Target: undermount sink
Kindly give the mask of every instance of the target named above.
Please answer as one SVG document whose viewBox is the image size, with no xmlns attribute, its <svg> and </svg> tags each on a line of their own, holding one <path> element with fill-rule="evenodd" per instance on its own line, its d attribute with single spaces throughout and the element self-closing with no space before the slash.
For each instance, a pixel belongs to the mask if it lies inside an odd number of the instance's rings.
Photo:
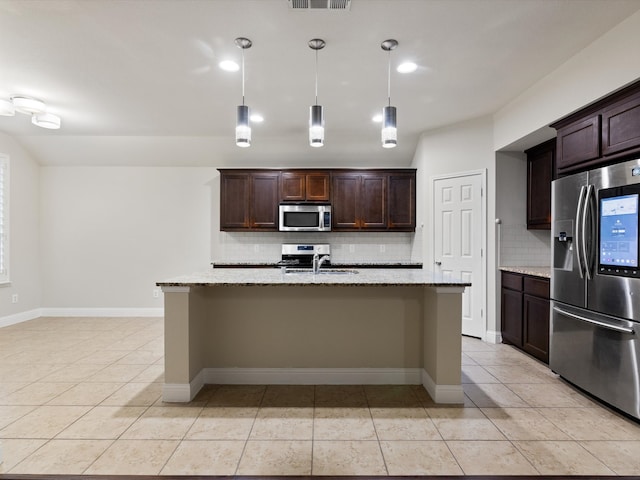
<svg viewBox="0 0 640 480">
<path fill-rule="evenodd" d="M 357 270 L 345 269 L 321 268 L 317 274 L 357 274 L 358 272 Z M 285 268 L 285 274 L 314 274 L 313 270 L 309 268 Z"/>
</svg>

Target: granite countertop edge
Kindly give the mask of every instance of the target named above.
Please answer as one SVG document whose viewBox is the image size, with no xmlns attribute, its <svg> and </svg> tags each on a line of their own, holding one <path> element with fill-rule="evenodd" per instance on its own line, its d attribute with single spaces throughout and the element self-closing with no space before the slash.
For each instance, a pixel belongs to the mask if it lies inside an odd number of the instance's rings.
<svg viewBox="0 0 640 480">
<path fill-rule="evenodd" d="M 330 264 L 332 268 L 395 268 L 420 269 L 423 267 L 423 263 L 405 262 L 385 262 L 381 263 L 367 262 L 337 263 L 333 262 Z M 212 262 L 212 267 L 214 268 L 277 268 L 281 267 L 275 263 L 268 262 L 262 263 L 254 263 L 250 262 L 246 263 L 232 262 Z"/>
<path fill-rule="evenodd" d="M 202 287 L 225 286 L 418 286 L 441 287 L 469 287 L 471 283 L 456 279 L 446 278 L 439 274 L 421 269 L 364 269 L 355 274 L 325 274 L 299 273 L 283 274 L 280 269 L 235 268 L 237 269 L 215 269 L 205 272 L 200 272 L 176 277 L 157 282 L 158 287 Z"/>
<path fill-rule="evenodd" d="M 542 266 L 500 266 L 499 270 L 507 272 L 516 273 L 543 278 L 550 279 L 551 275 L 551 268 Z"/>
</svg>

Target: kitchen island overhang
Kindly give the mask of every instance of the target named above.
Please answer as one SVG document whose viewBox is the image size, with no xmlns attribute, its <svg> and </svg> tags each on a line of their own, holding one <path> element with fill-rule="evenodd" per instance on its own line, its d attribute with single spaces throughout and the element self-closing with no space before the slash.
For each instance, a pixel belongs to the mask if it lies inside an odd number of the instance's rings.
<svg viewBox="0 0 640 480">
<path fill-rule="evenodd" d="M 446 278 L 424 270 L 367 269 L 355 274 L 285 274 L 277 269 L 215 269 L 209 272 L 178 277 L 157 283 L 164 292 L 165 314 L 165 383 L 163 387 L 163 400 L 169 402 L 189 402 L 205 384 L 422 384 L 436 403 L 462 403 L 461 370 L 461 320 L 462 294 L 469 283 Z"/>
</svg>

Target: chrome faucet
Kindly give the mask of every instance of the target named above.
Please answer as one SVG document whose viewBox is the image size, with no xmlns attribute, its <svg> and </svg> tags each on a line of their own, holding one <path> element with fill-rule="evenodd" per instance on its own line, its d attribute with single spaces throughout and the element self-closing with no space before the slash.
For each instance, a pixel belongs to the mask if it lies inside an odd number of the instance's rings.
<svg viewBox="0 0 640 480">
<path fill-rule="evenodd" d="M 313 260 L 313 273 L 315 274 L 319 273 L 319 271 L 321 267 L 324 262 L 330 259 L 330 255 L 323 255 L 321 258 L 318 253 L 314 253 Z"/>
</svg>

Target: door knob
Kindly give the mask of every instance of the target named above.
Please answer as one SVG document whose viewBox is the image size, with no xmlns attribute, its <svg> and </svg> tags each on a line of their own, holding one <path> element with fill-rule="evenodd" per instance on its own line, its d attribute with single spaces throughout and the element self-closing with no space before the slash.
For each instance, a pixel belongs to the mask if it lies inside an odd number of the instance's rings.
<svg viewBox="0 0 640 480">
<path fill-rule="evenodd" d="M 434 263 L 438 266 L 441 266 L 442 261 L 441 263 L 441 261 L 437 261 Z"/>
</svg>

